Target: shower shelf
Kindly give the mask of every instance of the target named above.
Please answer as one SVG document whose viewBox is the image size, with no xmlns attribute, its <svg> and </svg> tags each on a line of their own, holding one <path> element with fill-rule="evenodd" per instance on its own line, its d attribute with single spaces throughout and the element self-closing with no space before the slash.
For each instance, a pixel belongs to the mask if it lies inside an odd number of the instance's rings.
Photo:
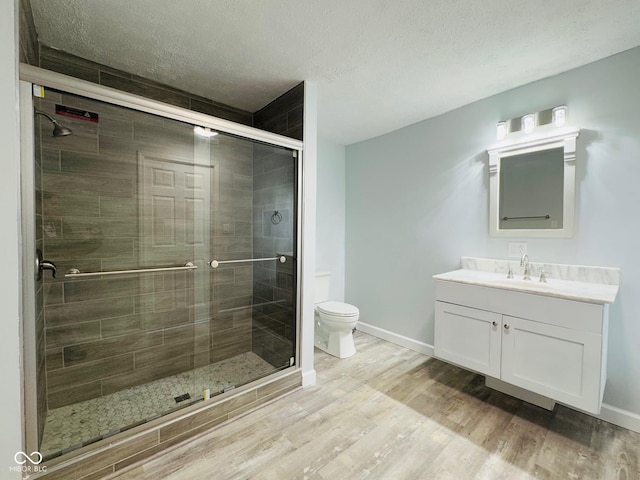
<svg viewBox="0 0 640 480">
<path fill-rule="evenodd" d="M 149 273 L 173 271 L 194 270 L 199 268 L 190 261 L 183 266 L 150 268 L 127 270 L 123 270 L 99 272 L 88 272 L 84 273 L 77 269 L 71 269 L 66 272 L 65 277 L 66 278 L 88 277 L 110 275 L 117 275 L 136 274 Z"/>
</svg>

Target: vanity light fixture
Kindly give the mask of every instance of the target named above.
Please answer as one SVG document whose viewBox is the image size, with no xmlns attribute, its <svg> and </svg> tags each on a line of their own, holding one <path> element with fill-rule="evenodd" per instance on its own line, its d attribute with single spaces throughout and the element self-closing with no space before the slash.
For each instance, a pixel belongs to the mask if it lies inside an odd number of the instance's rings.
<svg viewBox="0 0 640 480">
<path fill-rule="evenodd" d="M 564 125 L 566 120 L 566 114 L 567 106 L 559 106 L 552 109 L 552 122 L 555 127 L 559 127 Z"/>
<path fill-rule="evenodd" d="M 215 136 L 218 135 L 218 132 L 212 131 L 209 127 L 194 126 L 194 133 L 198 135 L 206 138 L 210 138 Z"/>
<path fill-rule="evenodd" d="M 522 117 L 521 123 L 521 127 L 525 134 L 531 133 L 534 129 L 535 125 L 535 121 L 534 114 L 527 114 Z"/>
<path fill-rule="evenodd" d="M 496 135 L 498 140 L 501 140 L 505 138 L 507 133 L 507 126 L 505 121 L 500 121 L 502 122 L 498 122 L 497 127 Z"/>
<path fill-rule="evenodd" d="M 549 128 L 555 128 L 566 127 L 567 115 L 567 105 L 561 105 L 553 108 L 550 108 L 533 113 L 511 118 L 511 119 L 499 121 L 496 126 L 496 136 L 498 141 L 505 140 L 513 134 L 517 137 L 522 134 L 528 135 L 541 128 L 546 131 Z"/>
</svg>

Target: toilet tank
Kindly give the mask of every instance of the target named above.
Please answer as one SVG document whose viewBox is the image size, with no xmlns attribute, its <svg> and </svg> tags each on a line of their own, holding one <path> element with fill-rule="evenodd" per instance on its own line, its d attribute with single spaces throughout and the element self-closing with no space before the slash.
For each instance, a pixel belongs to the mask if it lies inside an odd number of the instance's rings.
<svg viewBox="0 0 640 480">
<path fill-rule="evenodd" d="M 331 272 L 316 272 L 315 277 L 315 304 L 328 301 L 329 299 L 330 278 Z"/>
</svg>

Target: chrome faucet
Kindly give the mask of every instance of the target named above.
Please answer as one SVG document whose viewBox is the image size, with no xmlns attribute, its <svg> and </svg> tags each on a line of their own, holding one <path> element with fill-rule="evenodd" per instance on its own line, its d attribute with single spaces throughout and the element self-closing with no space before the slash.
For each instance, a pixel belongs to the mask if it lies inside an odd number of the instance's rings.
<svg viewBox="0 0 640 480">
<path fill-rule="evenodd" d="M 542 270 L 541 269 L 539 282 L 546 283 L 547 283 L 546 271 Z"/>
<path fill-rule="evenodd" d="M 531 280 L 529 258 L 527 254 L 524 254 L 521 259 L 520 266 L 525 268 L 524 269 L 523 276 L 523 280 Z"/>
</svg>

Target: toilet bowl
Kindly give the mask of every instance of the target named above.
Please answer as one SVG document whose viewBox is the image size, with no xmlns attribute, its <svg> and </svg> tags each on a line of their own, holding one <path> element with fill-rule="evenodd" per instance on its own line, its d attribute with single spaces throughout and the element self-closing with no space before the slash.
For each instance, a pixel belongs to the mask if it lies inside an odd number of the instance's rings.
<svg viewBox="0 0 640 480">
<path fill-rule="evenodd" d="M 318 272 L 316 276 L 315 330 L 315 346 L 324 351 L 339 358 L 347 358 L 356 353 L 353 337 L 353 330 L 359 318 L 359 311 L 357 307 L 346 303 L 328 300 L 330 274 L 326 272 Z"/>
</svg>

